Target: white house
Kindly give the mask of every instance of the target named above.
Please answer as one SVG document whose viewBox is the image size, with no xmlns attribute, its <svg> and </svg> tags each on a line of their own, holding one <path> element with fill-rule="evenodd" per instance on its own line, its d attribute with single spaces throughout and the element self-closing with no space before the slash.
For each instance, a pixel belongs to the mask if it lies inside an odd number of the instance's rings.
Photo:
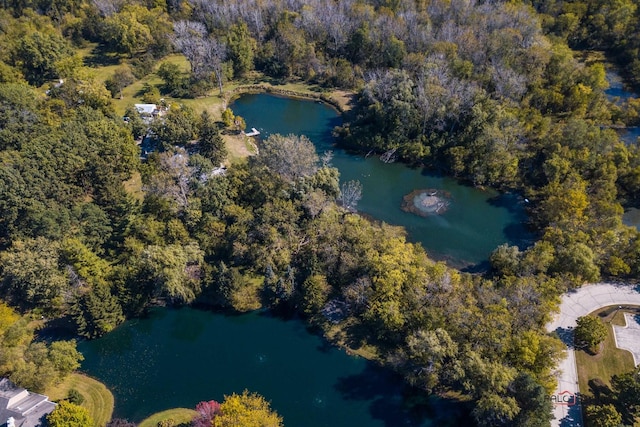
<svg viewBox="0 0 640 427">
<path fill-rule="evenodd" d="M 47 396 L 30 392 L 25 389 L 18 387 L 6 378 L 0 379 L 0 426 L 27 427 L 38 427 L 45 424 L 44 419 L 47 415 L 55 409 L 56 404 L 49 401 Z"/>
<path fill-rule="evenodd" d="M 135 104 L 134 106 L 139 113 L 143 116 L 151 116 L 155 115 L 159 111 L 156 104 Z"/>
</svg>

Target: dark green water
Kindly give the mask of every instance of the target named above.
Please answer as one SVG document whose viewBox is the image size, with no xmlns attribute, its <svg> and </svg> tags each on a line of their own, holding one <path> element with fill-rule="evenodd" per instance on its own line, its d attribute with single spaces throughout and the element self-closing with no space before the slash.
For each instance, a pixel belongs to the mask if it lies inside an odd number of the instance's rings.
<svg viewBox="0 0 640 427">
<path fill-rule="evenodd" d="M 115 395 L 115 416 L 140 421 L 152 413 L 175 407 L 194 407 L 201 400 L 223 400 L 223 395 L 248 389 L 264 395 L 284 418 L 286 427 L 381 427 L 466 425 L 455 419 L 464 412 L 460 406 L 435 400 L 427 413 L 410 411 L 404 397 L 408 392 L 394 374 L 328 345 L 320 338 L 308 332 L 301 321 L 287 321 L 261 313 L 231 316 L 185 308 L 180 310 L 154 309 L 148 318 L 129 321 L 101 339 L 79 343 L 79 349 L 86 356 L 81 369 L 104 382 Z M 380 220 L 406 227 L 411 240 L 421 242 L 430 255 L 460 266 L 476 265 L 487 259 L 491 251 L 501 243 L 526 244 L 529 237 L 521 224 L 524 219 L 523 208 L 517 198 L 459 185 L 451 179 L 430 175 L 419 169 L 412 169 L 400 164 L 383 164 L 377 158 L 352 155 L 334 148 L 330 130 L 341 122 L 335 111 L 322 104 L 263 95 L 243 96 L 233 104 L 234 112 L 246 119 L 248 127 L 257 127 L 265 135 L 276 132 L 308 135 L 321 152 L 333 148 L 335 155 L 333 163 L 340 171 L 342 180 L 359 179 L 363 185 L 363 196 L 358 209 Z M 402 197 L 413 189 L 434 188 L 450 192 L 453 199 L 449 210 L 444 215 L 425 218 L 403 212 L 400 208 Z"/>
<path fill-rule="evenodd" d="M 241 393 L 245 388 L 261 394 L 271 401 L 272 407 L 283 416 L 286 427 L 348 427 L 443 426 L 460 412 L 460 408 L 440 401 L 433 404 L 431 416 L 409 413 L 402 396 L 406 391 L 395 375 L 360 358 L 349 356 L 339 349 L 329 346 L 320 338 L 308 332 L 302 322 L 295 320 L 287 321 L 258 312 L 239 316 L 227 316 L 206 311 L 185 308 L 181 309 L 154 309 L 149 318 L 129 321 L 101 339 L 79 343 L 79 349 L 86 356 L 81 369 L 104 382 L 115 395 L 115 416 L 139 421 L 153 413 L 174 407 L 193 408 L 201 400 L 222 400 L 224 394 Z"/>
<path fill-rule="evenodd" d="M 632 98 L 636 98 L 636 94 L 625 89 L 622 77 L 617 72 L 610 68 L 606 73 L 606 78 L 609 84 L 609 88 L 604 91 L 609 100 L 615 102 L 625 101 Z M 621 140 L 627 144 L 635 144 L 640 136 L 640 127 L 635 126 L 617 130 Z"/>
<path fill-rule="evenodd" d="M 433 175 L 421 169 L 413 169 L 399 163 L 385 164 L 377 158 L 350 154 L 333 146 L 335 142 L 331 135 L 332 128 L 342 123 L 337 111 L 321 103 L 259 94 L 243 96 L 234 102 L 231 107 L 236 115 L 242 116 L 246 121 L 248 129 L 254 127 L 261 131 L 264 138 L 273 133 L 306 135 L 315 143 L 319 152 L 334 150 L 333 165 L 340 170 L 341 181 L 358 180 L 363 184 L 363 196 L 358 206 L 358 210 L 390 224 L 401 225 L 407 229 L 411 241 L 420 242 L 432 258 L 444 260 L 457 267 L 466 267 L 479 264 L 487 260 L 490 254 L 497 246 L 506 242 L 523 246 L 528 245 L 532 238 L 523 225 L 526 218 L 521 202 L 516 196 L 499 194 L 491 190 L 484 191 L 459 184 L 452 179 Z M 427 188 L 441 189 L 451 193 L 453 200 L 448 211 L 441 215 L 421 217 L 401 210 L 402 197 L 414 190 Z"/>
</svg>

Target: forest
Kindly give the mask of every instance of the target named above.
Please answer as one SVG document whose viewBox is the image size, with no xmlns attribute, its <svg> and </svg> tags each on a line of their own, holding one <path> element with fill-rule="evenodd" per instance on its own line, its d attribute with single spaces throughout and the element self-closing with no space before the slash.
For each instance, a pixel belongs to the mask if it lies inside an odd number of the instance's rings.
<svg viewBox="0 0 640 427">
<path fill-rule="evenodd" d="M 319 331 L 332 331 L 355 350 L 366 347 L 374 359 L 397 370 L 421 393 L 454 397 L 465 402 L 478 426 L 548 426 L 555 380 L 552 371 L 564 347 L 544 330 L 564 291 L 601 279 L 633 281 L 640 273 L 640 234 L 622 223 L 623 208 L 640 207 L 640 153 L 637 144 L 624 145 L 614 128 L 640 123 L 640 102 L 607 100 L 604 63 L 588 60 L 588 50 L 603 50 L 633 87 L 640 88 L 638 9 L 634 0 L 605 1 L 285 0 L 5 0 L 0 6 L 0 303 L 0 374 L 37 391 L 79 366 L 73 341 L 45 342 L 34 333 L 43 319 L 65 325 L 78 337 L 92 339 L 108 333 L 127 318 L 138 316 L 151 306 L 195 304 L 240 312 L 266 307 L 298 313 Z M 252 75 L 278 82 L 294 81 L 354 92 L 353 107 L 335 133 L 340 145 L 363 152 L 392 153 L 402 161 L 431 168 L 472 185 L 520 193 L 529 200 L 529 223 L 539 238 L 529 249 L 500 245 L 491 256 L 491 269 L 481 274 L 466 274 L 431 259 L 421 246 L 407 242 L 405 230 L 360 217 L 329 156 L 320 156 L 304 135 L 273 135 L 260 144 L 259 154 L 242 161 L 228 162 L 223 136 L 241 124 L 178 102 L 224 91 L 225 85 Z M 140 97 L 146 101 L 175 100 L 166 115 L 149 123 L 130 105 L 126 122 L 113 106 L 124 88 L 155 72 L 163 84 L 144 87 Z M 155 149 L 143 159 L 137 141 L 150 130 Z M 180 53 L 189 63 L 188 73 L 163 58 Z M 106 65 L 114 66 L 106 79 L 86 70 Z M 213 172 L 223 161 L 227 166 L 225 175 Z M 632 418 L 640 406 L 626 406 Z M 97 54 L 83 57 L 88 47 Z"/>
</svg>

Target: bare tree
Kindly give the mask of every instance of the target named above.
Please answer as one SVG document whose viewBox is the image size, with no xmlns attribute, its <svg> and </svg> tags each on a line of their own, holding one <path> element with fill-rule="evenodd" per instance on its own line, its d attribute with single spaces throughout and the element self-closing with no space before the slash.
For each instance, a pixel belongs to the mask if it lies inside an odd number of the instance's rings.
<svg viewBox="0 0 640 427">
<path fill-rule="evenodd" d="M 221 95 L 224 78 L 223 69 L 223 64 L 226 58 L 226 45 L 213 37 L 208 36 L 206 28 L 202 23 L 190 21 L 180 21 L 174 24 L 174 35 L 172 40 L 177 49 L 181 51 L 189 61 L 191 66 L 191 71 L 196 79 L 205 79 L 209 77 L 210 73 L 214 74 L 218 84 Z"/>
<path fill-rule="evenodd" d="M 103 17 L 108 17 L 116 13 L 121 10 L 121 9 L 124 4 L 124 0 L 93 0 L 93 3 Z"/>
<path fill-rule="evenodd" d="M 258 156 L 256 160 L 284 178 L 286 180 L 291 182 L 303 177 L 307 177 L 315 174 L 318 169 L 318 157 L 313 144 L 306 136 L 287 135 L 273 134 L 263 142 Z"/>
<path fill-rule="evenodd" d="M 205 49 L 204 62 L 211 71 L 213 71 L 217 81 L 221 96 L 223 92 L 223 80 L 224 82 L 223 64 L 226 58 L 226 53 L 227 49 L 225 44 L 211 37 L 205 40 Z"/>
<path fill-rule="evenodd" d="M 194 174 L 197 172 L 196 168 L 189 165 L 189 156 L 185 149 L 181 148 L 174 152 L 165 152 L 160 154 L 159 172 L 151 177 L 144 190 L 155 195 L 172 201 L 179 210 L 183 211 L 187 209 L 189 204 L 189 196 L 191 193 L 191 185 L 194 178 Z"/>
<path fill-rule="evenodd" d="M 359 181 L 355 180 L 351 180 L 342 184 L 340 194 L 338 198 L 344 208 L 350 211 L 356 211 L 356 207 L 362 196 L 362 185 Z"/>
</svg>

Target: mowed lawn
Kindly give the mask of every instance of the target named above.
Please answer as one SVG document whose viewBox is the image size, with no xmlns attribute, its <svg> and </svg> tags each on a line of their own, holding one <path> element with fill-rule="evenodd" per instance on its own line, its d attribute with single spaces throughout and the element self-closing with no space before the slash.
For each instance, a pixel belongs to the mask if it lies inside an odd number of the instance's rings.
<svg viewBox="0 0 640 427">
<path fill-rule="evenodd" d="M 625 350 L 618 349 L 615 344 L 614 334 L 612 325 L 624 325 L 624 311 L 616 311 L 613 316 L 608 316 L 603 320 L 607 327 L 607 337 L 602 345 L 599 353 L 593 356 L 582 350 L 575 351 L 579 382 L 579 387 L 582 394 L 593 398 L 593 393 L 589 386 L 589 381 L 595 379 L 599 379 L 608 386 L 611 387 L 610 380 L 613 375 L 620 374 L 630 371 L 634 368 L 634 362 L 631 353 Z M 595 312 L 595 315 L 607 308 Z"/>
<path fill-rule="evenodd" d="M 222 113 L 235 94 L 242 93 L 245 87 L 258 85 L 280 91 L 289 91 L 305 96 L 316 97 L 320 94 L 328 95 L 344 112 L 352 107 L 353 93 L 349 91 L 335 90 L 328 92 L 326 88 L 315 85 L 310 85 L 302 81 L 277 81 L 257 71 L 252 71 L 243 77 L 224 83 L 222 95 L 217 87 L 212 88 L 206 96 L 194 98 L 173 98 L 167 95 L 162 95 L 167 104 L 182 104 L 191 108 L 199 115 L 203 111 L 208 111 L 215 120 L 220 120 Z M 190 64 L 183 54 L 171 54 L 157 61 L 152 72 L 123 89 L 121 93 L 122 97 L 112 99 L 112 104 L 117 114 L 124 115 L 127 108 L 142 101 L 142 90 L 146 85 L 162 89 L 163 81 L 156 73 L 160 65 L 166 62 L 178 65 L 179 69 L 185 74 L 190 71 Z M 85 63 L 84 70 L 88 72 L 98 81 L 104 82 L 111 77 L 118 68 L 127 66 L 127 58 L 117 54 L 101 52 L 99 47 L 95 44 L 90 44 L 78 51 Z M 243 161 L 249 156 L 256 153 L 256 148 L 252 139 L 239 136 L 224 137 L 229 151 L 229 162 L 234 163 Z"/>
<path fill-rule="evenodd" d="M 94 421 L 95 427 L 104 427 L 107 422 L 111 419 L 114 408 L 114 398 L 111 392 L 107 389 L 105 385 L 98 381 L 85 375 L 77 373 L 72 373 L 60 384 L 45 391 L 45 393 L 51 401 L 58 401 L 66 399 L 70 390 L 75 389 L 84 397 L 84 401 L 81 405 L 88 410 Z"/>
<path fill-rule="evenodd" d="M 175 426 L 178 426 L 184 423 L 190 423 L 197 413 L 196 410 L 184 408 L 175 408 L 156 413 L 152 415 L 138 424 L 138 427 L 157 427 L 159 422 L 169 420 L 173 420 Z"/>
</svg>

